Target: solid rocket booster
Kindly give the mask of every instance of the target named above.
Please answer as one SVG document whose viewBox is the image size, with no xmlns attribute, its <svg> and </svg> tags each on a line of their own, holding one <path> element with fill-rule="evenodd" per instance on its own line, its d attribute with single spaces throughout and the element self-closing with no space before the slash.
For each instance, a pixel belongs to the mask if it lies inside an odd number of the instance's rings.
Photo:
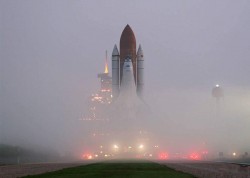
<svg viewBox="0 0 250 178">
<path fill-rule="evenodd" d="M 120 62 L 119 53 L 116 45 L 115 44 L 112 54 L 112 93 L 113 97 L 117 98 L 119 94 L 120 82 Z"/>
<path fill-rule="evenodd" d="M 141 47 L 141 46 L 140 44 L 138 49 L 137 56 L 137 82 L 136 80 L 137 84 L 137 94 L 141 97 L 143 97 L 143 93 L 144 81 L 144 60 L 143 51 Z"/>
</svg>

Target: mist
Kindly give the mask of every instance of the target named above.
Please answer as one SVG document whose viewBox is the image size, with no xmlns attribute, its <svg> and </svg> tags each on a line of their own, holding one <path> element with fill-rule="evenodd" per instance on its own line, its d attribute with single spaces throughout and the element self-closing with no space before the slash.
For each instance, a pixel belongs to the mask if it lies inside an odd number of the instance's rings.
<svg viewBox="0 0 250 178">
<path fill-rule="evenodd" d="M 250 70 L 249 32 L 250 2 L 246 0 L 235 1 L 231 0 L 212 1 L 167 1 L 147 2 L 140 0 L 128 2 L 111 0 L 103 2 L 97 1 L 37 0 L 39 1 L 0 0 L 0 82 L 0 143 L 23 147 L 31 149 L 54 150 L 63 156 L 69 154 L 78 158 L 83 152 L 83 146 L 88 140 L 88 125 L 80 119 L 87 109 L 86 99 L 100 89 L 97 74 L 104 71 L 105 50 L 108 50 L 108 62 L 111 70 L 111 54 L 114 44 L 119 44 L 120 35 L 125 26 L 129 24 L 135 33 L 137 45 L 142 44 L 145 58 L 145 86 L 144 101 L 151 112 L 146 116 L 151 124 L 151 131 L 163 147 L 174 152 L 182 152 L 207 150 L 216 156 L 221 151 L 230 154 L 234 152 L 241 154 L 245 152 L 250 152 L 250 145 L 248 141 L 250 120 L 250 86 L 249 82 Z M 220 101 L 220 111 L 216 116 L 216 100 L 211 96 L 212 88 L 219 83 L 224 92 L 224 96 Z"/>
</svg>

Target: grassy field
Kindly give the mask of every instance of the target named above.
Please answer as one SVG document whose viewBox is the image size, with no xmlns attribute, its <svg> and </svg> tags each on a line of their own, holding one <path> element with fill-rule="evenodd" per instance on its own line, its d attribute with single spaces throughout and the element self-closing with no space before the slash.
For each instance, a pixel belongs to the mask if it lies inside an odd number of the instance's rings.
<svg viewBox="0 0 250 178">
<path fill-rule="evenodd" d="M 71 168 L 64 169 L 59 171 L 52 172 L 39 175 L 29 176 L 24 177 L 27 178 L 106 178 L 104 177 L 111 178 L 121 178 L 126 177 L 133 178 L 137 178 L 141 177 L 146 178 L 156 177 L 156 178 L 160 177 L 169 178 L 194 178 L 194 176 L 176 171 L 165 166 L 157 163 L 149 162 L 103 162 L 101 163 L 97 163 Z"/>
</svg>

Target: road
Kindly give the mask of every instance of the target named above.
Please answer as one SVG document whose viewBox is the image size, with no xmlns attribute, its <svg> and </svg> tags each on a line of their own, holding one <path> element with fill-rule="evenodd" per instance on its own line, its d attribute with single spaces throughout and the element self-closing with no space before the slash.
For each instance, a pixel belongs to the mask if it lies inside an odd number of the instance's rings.
<svg viewBox="0 0 250 178">
<path fill-rule="evenodd" d="M 166 163 L 161 163 L 163 164 L 178 171 L 189 173 L 199 178 L 250 178 L 250 166 L 245 165 L 241 165 L 229 163 L 215 162 L 182 162 L 184 163 L 179 162 L 173 163 L 175 162 L 164 162 Z"/>
<path fill-rule="evenodd" d="M 158 163 L 163 164 L 178 171 L 183 171 L 181 172 L 189 173 L 199 178 L 250 178 L 250 166 L 246 166 L 228 163 L 210 162 L 160 162 Z M 33 164 L 11 165 L 4 165 L 0 166 L 0 178 L 13 178 L 44 173 L 59 170 L 65 168 L 73 167 L 77 166 L 86 165 L 92 162 L 82 162 L 80 163 L 47 163 Z"/>
<path fill-rule="evenodd" d="M 65 168 L 73 167 L 83 165 L 87 163 L 41 163 L 39 164 L 30 164 L 12 165 L 6 165 L 0 166 L 0 178 L 12 178 L 21 177 L 29 175 L 41 174 L 42 173 L 54 171 L 59 170 Z"/>
</svg>

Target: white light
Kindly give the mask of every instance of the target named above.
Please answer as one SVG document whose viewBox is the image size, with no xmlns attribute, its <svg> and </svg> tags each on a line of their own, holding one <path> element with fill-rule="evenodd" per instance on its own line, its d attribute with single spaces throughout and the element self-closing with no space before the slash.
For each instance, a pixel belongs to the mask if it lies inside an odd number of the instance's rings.
<svg viewBox="0 0 250 178">
<path fill-rule="evenodd" d="M 114 150 L 115 149 L 118 149 L 119 148 L 118 145 L 114 144 L 116 145 L 113 145 Z"/>
<path fill-rule="evenodd" d="M 140 146 L 139 144 L 139 149 L 143 149 L 144 147 L 144 145 L 142 143 Z"/>
<path fill-rule="evenodd" d="M 216 84 L 216 87 L 219 87 L 219 84 Z"/>
<path fill-rule="evenodd" d="M 127 148 L 131 149 L 133 147 L 130 146 Z"/>
<path fill-rule="evenodd" d="M 234 151 L 233 156 L 236 156 L 236 153 Z"/>
</svg>

